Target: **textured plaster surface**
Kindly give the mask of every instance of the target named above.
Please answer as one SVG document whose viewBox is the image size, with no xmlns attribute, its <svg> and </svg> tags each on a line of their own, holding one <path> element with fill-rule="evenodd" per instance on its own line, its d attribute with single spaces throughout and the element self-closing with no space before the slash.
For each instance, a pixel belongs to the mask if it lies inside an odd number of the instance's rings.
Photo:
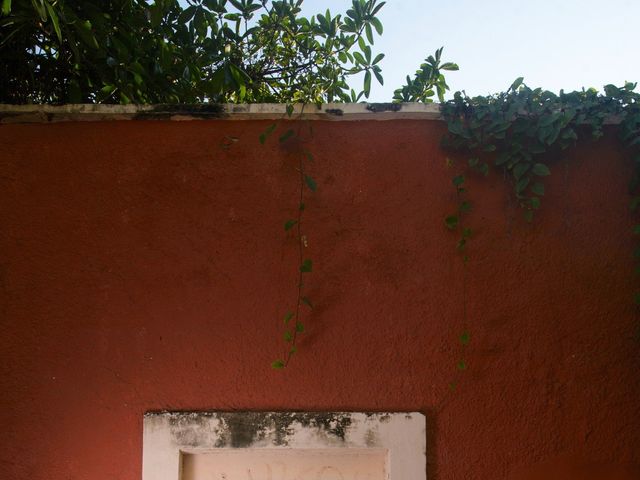
<svg viewBox="0 0 640 480">
<path fill-rule="evenodd" d="M 318 192 L 307 200 L 308 254 L 315 268 L 305 283 L 315 304 L 291 368 L 282 373 L 268 366 L 282 352 L 282 317 L 294 301 L 297 267 L 295 240 L 283 232 L 283 222 L 296 214 L 296 149 L 279 145 L 275 136 L 262 147 L 257 138 L 270 122 L 152 121 L 0 125 L 0 389 L 2 393 L 0 477 L 9 480 L 137 480 L 141 479 L 143 414 L 151 410 L 421 411 L 427 418 L 427 472 L 429 480 L 490 480 L 531 476 L 548 468 L 575 470 L 632 472 L 640 462 L 640 363 L 637 316 L 631 301 L 634 292 L 632 218 L 626 191 L 629 166 L 611 138 L 569 152 L 570 163 L 554 164 L 540 215 L 532 225 L 525 224 L 500 175 L 469 183 L 474 209 L 467 219 L 476 232 L 468 251 L 468 322 L 462 322 L 463 263 L 455 253 L 456 238 L 443 227 L 443 217 L 454 210 L 457 201 L 439 142 L 445 125 L 427 121 L 313 123 L 314 137 L 307 146 L 316 159 L 309 172 L 318 180 Z M 457 338 L 468 328 L 471 344 L 462 352 Z M 240 137 L 229 149 L 220 148 L 226 137 Z M 469 368 L 462 373 L 455 367 L 462 354 Z"/>
<path fill-rule="evenodd" d="M 328 480 L 338 477 L 344 480 L 426 480 L 425 431 L 425 416 L 416 412 L 380 413 L 331 412 L 162 412 L 146 414 L 144 419 L 143 454 L 143 480 L 191 480 L 208 478 L 234 480 Z"/>
</svg>

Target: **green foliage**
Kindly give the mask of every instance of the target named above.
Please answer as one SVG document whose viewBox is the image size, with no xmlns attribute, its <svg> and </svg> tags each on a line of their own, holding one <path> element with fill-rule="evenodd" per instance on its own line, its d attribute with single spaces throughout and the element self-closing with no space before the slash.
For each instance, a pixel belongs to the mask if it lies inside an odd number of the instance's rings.
<svg viewBox="0 0 640 480">
<path fill-rule="evenodd" d="M 0 103 L 162 103 L 243 102 L 313 103 L 337 101 L 357 101 L 369 95 L 372 75 L 382 84 L 379 62 L 384 55 L 373 55 L 374 32 L 381 35 L 383 26 L 376 16 L 384 4 L 378 0 L 354 0 L 345 14 L 332 15 L 329 10 L 307 18 L 301 15 L 302 0 L 187 0 L 184 5 L 175 0 L 12 0 L 3 0 L 0 22 Z M 363 87 L 358 93 L 347 85 L 348 78 L 363 72 L 365 76 Z"/>
<path fill-rule="evenodd" d="M 480 96 L 471 98 L 460 92 L 442 106 L 442 113 L 448 125 L 448 134 L 443 144 L 469 154 L 469 167 L 486 175 L 490 164 L 502 171 L 512 184 L 516 198 L 525 211 L 526 221 L 532 221 L 534 213 L 541 205 L 541 198 L 546 194 L 543 179 L 553 173 L 548 163 L 583 137 L 602 138 L 605 123 L 616 124 L 618 135 L 633 159 L 634 168 L 630 181 L 629 190 L 632 196 L 631 208 L 634 212 L 640 205 L 640 94 L 634 91 L 637 84 L 628 82 L 621 87 L 606 85 L 602 94 L 593 89 L 567 93 L 562 91 L 557 95 L 539 88 L 531 89 L 519 77 L 506 92 L 486 97 Z M 445 218 L 445 225 L 452 230 L 460 228 L 460 215 L 463 210 L 460 206 L 457 214 Z M 471 231 L 462 227 L 462 236 L 458 243 L 458 249 L 464 248 Z M 452 179 L 459 195 L 464 176 L 460 173 Z M 634 234 L 640 233 L 640 224 L 633 227 Z M 640 294 L 635 294 L 635 302 L 640 306 Z M 635 253 L 636 259 L 640 259 L 640 248 Z M 462 360 L 459 369 L 467 368 Z M 487 158 L 486 163 L 481 162 L 479 158 Z"/>
<path fill-rule="evenodd" d="M 312 260 L 308 259 L 305 259 L 300 267 L 300 272 L 304 273 L 308 273 L 312 272 Z"/>
<path fill-rule="evenodd" d="M 283 369 L 285 366 L 285 362 L 282 360 L 277 360 L 273 362 L 272 361 L 271 365 L 273 369 Z"/>
<path fill-rule="evenodd" d="M 620 122 L 619 127 L 620 136 L 627 146 L 635 151 L 640 143 L 640 94 L 634 92 L 635 84 L 627 83 L 622 87 L 606 85 L 604 95 L 592 89 L 568 93 L 561 91 L 559 95 L 540 89 L 531 89 L 524 84 L 522 78 L 518 78 L 506 92 L 486 97 L 469 97 L 460 92 L 442 106 L 442 114 L 447 122 L 449 134 L 444 145 L 463 151 L 470 156 L 469 163 L 471 167 L 481 164 L 487 173 L 489 163 L 505 172 L 511 180 L 517 200 L 526 211 L 526 218 L 531 219 L 534 211 L 540 207 L 545 188 L 542 179 L 552 173 L 548 163 L 552 153 L 558 153 L 574 145 L 579 138 L 586 136 L 596 139 L 602 136 L 605 122 L 614 119 Z M 640 166 L 640 157 L 636 157 L 636 166 Z M 487 163 L 480 162 L 479 158 L 487 158 Z M 633 190 L 638 186 L 634 180 Z"/>
<path fill-rule="evenodd" d="M 287 222 L 286 220 L 284 227 L 285 231 L 288 231 L 295 226 L 298 222 L 297 220 L 288 220 Z"/>
<path fill-rule="evenodd" d="M 309 189 L 314 193 L 317 189 L 317 184 L 315 180 L 310 176 L 309 175 L 305 175 L 304 177 L 305 183 Z"/>
<path fill-rule="evenodd" d="M 416 72 L 413 79 L 409 76 L 406 77 L 407 84 L 394 91 L 393 102 L 417 102 L 430 103 L 434 101 L 432 97 L 437 96 L 440 102 L 444 102 L 444 95 L 449 88 L 445 81 L 445 77 L 442 71 L 455 71 L 459 69 L 457 64 L 449 62 L 441 63 L 442 47 L 435 52 L 435 56 L 429 56 Z"/>
</svg>

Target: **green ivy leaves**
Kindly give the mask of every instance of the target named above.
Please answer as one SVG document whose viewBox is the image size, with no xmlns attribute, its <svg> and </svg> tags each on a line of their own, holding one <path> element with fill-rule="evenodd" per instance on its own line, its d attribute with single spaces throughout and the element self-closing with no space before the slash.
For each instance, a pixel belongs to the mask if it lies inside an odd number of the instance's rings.
<svg viewBox="0 0 640 480">
<path fill-rule="evenodd" d="M 305 259 L 300 267 L 300 272 L 305 273 L 311 273 L 312 271 L 312 260 L 308 259 Z"/>
<path fill-rule="evenodd" d="M 296 225 L 298 224 L 298 220 L 289 220 L 285 222 L 284 226 L 284 230 L 287 231 L 288 231 Z"/>
<path fill-rule="evenodd" d="M 619 137 L 633 156 L 634 172 L 630 180 L 630 191 L 633 196 L 631 207 L 634 212 L 640 205 L 640 103 L 640 94 L 635 92 L 636 83 L 627 82 L 621 87 L 606 85 L 604 95 L 593 89 L 557 94 L 538 88 L 532 89 L 525 85 L 521 76 L 514 81 L 507 91 L 486 97 L 480 96 L 471 98 L 460 92 L 456 92 L 453 99 L 442 105 L 442 114 L 448 125 L 448 134 L 443 143 L 447 146 L 470 154 L 469 167 L 476 170 L 482 163 L 481 158 L 487 158 L 486 174 L 489 162 L 504 172 L 512 183 L 516 199 L 525 211 L 525 220 L 532 221 L 534 212 L 541 207 L 541 198 L 546 194 L 543 179 L 552 173 L 547 163 L 553 156 L 574 145 L 580 136 L 590 135 L 595 140 L 602 136 L 605 122 L 616 119 Z M 458 212 L 445 218 L 445 226 L 451 230 L 459 230 L 462 207 Z M 452 179 L 459 194 L 464 182 L 463 174 Z M 467 237 L 464 231 L 458 245 L 464 247 Z M 640 225 L 635 225 L 634 234 L 640 234 Z M 640 292 L 635 298 L 640 306 Z M 640 260 L 640 247 L 635 254 Z"/>
<path fill-rule="evenodd" d="M 537 163 L 533 165 L 532 170 L 533 174 L 537 175 L 538 176 L 547 176 L 551 174 L 550 169 L 545 165 L 541 163 Z"/>
<path fill-rule="evenodd" d="M 516 198 L 525 211 L 525 218 L 531 221 L 534 211 L 541 207 L 541 198 L 546 192 L 541 180 L 552 173 L 546 162 L 550 154 L 558 153 L 575 144 L 579 132 L 590 130 L 592 138 L 597 139 L 602 135 L 604 122 L 610 117 L 623 117 L 622 130 L 627 132 L 627 143 L 631 144 L 637 136 L 638 126 L 623 127 L 633 116 L 629 110 L 637 110 L 638 93 L 632 92 L 636 85 L 628 83 L 621 89 L 610 85 L 605 88 L 606 95 L 600 95 L 594 90 L 557 94 L 541 89 L 532 89 L 525 85 L 522 76 L 514 81 L 506 92 L 486 97 L 469 97 L 459 92 L 442 106 L 442 113 L 448 125 L 449 136 L 444 143 L 453 148 L 467 152 L 473 156 L 469 161 L 469 166 L 476 169 L 482 163 L 479 159 L 490 154 L 489 161 L 510 175 Z M 488 162 L 483 168 L 483 173 L 488 173 Z M 640 126 L 640 115 L 635 121 Z"/>
<path fill-rule="evenodd" d="M 305 174 L 304 179 L 305 183 L 309 189 L 313 192 L 316 192 L 317 188 L 317 184 L 315 180 L 310 176 Z"/>
</svg>

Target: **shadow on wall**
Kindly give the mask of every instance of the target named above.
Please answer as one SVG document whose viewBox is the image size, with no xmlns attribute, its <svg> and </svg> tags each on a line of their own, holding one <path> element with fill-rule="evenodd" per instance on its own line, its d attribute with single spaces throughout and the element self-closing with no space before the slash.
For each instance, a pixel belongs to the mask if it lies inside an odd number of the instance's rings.
<svg viewBox="0 0 640 480">
<path fill-rule="evenodd" d="M 638 480 L 640 477 L 640 465 L 621 465 L 598 463 L 594 463 L 566 455 L 554 458 L 553 460 L 541 463 L 532 467 L 517 468 L 508 480 Z"/>
</svg>

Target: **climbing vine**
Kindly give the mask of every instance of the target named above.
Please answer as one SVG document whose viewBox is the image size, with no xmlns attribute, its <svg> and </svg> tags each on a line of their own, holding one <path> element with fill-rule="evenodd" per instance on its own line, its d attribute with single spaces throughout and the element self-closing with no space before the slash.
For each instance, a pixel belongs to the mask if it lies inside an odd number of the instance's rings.
<svg viewBox="0 0 640 480">
<path fill-rule="evenodd" d="M 298 142 L 294 149 L 297 160 L 297 204 L 295 208 L 295 215 L 284 222 L 284 230 L 286 234 L 293 232 L 297 246 L 297 281 L 295 289 L 295 300 L 291 309 L 286 312 L 283 318 L 284 328 L 283 339 L 285 344 L 284 355 L 271 363 L 273 369 L 284 369 L 297 351 L 297 341 L 300 334 L 304 333 L 305 326 L 302 320 L 304 308 L 313 310 L 313 304 L 310 298 L 305 294 L 305 277 L 313 271 L 313 261 L 306 255 L 305 251 L 308 246 L 308 239 L 304 229 L 303 219 L 306 208 L 305 200 L 307 192 L 317 192 L 317 182 L 307 171 L 308 164 L 313 162 L 314 158 L 312 153 L 303 146 L 304 142 L 301 132 L 301 122 L 297 121 L 297 129 L 289 128 L 279 136 L 279 143 Z M 268 126 L 259 136 L 259 142 L 263 145 L 278 128 L 281 120 Z M 286 106 L 286 113 L 280 120 L 293 118 L 294 106 L 290 104 Z M 302 105 L 297 120 L 302 119 L 306 105 Z M 308 132 L 313 133 L 310 127 Z"/>
<path fill-rule="evenodd" d="M 305 254 L 308 240 L 303 228 L 303 217 L 305 210 L 305 192 L 309 191 L 313 193 L 317 190 L 317 184 L 313 177 L 307 174 L 307 163 L 313 161 L 313 154 L 302 147 L 298 154 L 298 181 L 299 201 L 295 217 L 284 222 L 284 232 L 294 231 L 298 249 L 298 278 L 296 288 L 296 298 L 292 309 L 288 310 L 284 316 L 284 332 L 283 337 L 285 344 L 284 355 L 271 363 L 273 369 L 282 369 L 288 366 L 293 356 L 297 351 L 297 342 L 299 335 L 305 331 L 305 326 L 302 320 L 302 308 L 313 309 L 312 302 L 304 291 L 306 274 L 312 273 L 313 263 Z M 442 71 L 459 69 L 455 63 L 442 63 L 441 59 L 443 48 L 439 48 L 434 55 L 428 57 L 416 73 L 414 79 L 407 77 L 408 85 L 397 90 L 394 95 L 395 101 L 420 101 L 430 103 L 434 95 L 441 99 L 449 88 Z M 300 130 L 289 129 L 278 138 L 283 143 L 295 138 L 301 143 Z M 259 138 L 262 145 L 278 129 L 279 121 L 268 126 Z M 369 63 L 371 59 L 370 49 L 360 41 L 359 45 Z M 294 109 L 293 105 L 288 104 L 283 119 L 292 117 Z M 384 83 L 378 66 L 372 69 L 379 82 Z M 370 74 L 365 79 L 365 93 L 367 97 L 370 86 Z M 464 347 L 468 342 L 468 334 L 464 333 L 460 339 Z M 460 370 L 467 368 L 462 358 L 457 366 Z M 357 101 L 362 95 L 352 94 L 350 101 Z M 304 103 L 297 119 L 301 119 L 306 105 Z M 463 234 L 461 247 L 464 247 L 466 229 Z M 374 66 L 382 57 L 378 56 L 373 62 Z M 362 56 L 356 52 L 356 59 Z M 459 194 L 465 190 L 460 187 Z M 359 2 L 353 1 L 354 6 Z M 376 2 L 369 2 L 372 6 Z"/>
<path fill-rule="evenodd" d="M 466 177 L 461 174 L 457 174 L 452 179 L 452 184 L 455 189 L 457 201 L 456 211 L 445 218 L 445 226 L 452 231 L 457 231 L 459 235 L 456 246 L 457 251 L 461 254 L 463 268 L 462 289 L 462 322 L 464 330 L 460 336 L 460 355 L 456 367 L 458 371 L 463 371 L 467 369 L 467 363 L 465 357 L 466 348 L 470 341 L 470 335 L 468 329 L 468 267 L 469 257 L 466 250 L 467 243 L 473 233 L 471 228 L 465 224 L 466 215 L 471 209 L 471 203 L 467 198 Z M 447 166 L 452 169 L 455 165 L 455 162 L 447 157 Z M 453 381 L 449 385 L 451 389 L 455 389 L 457 383 Z"/>
</svg>

